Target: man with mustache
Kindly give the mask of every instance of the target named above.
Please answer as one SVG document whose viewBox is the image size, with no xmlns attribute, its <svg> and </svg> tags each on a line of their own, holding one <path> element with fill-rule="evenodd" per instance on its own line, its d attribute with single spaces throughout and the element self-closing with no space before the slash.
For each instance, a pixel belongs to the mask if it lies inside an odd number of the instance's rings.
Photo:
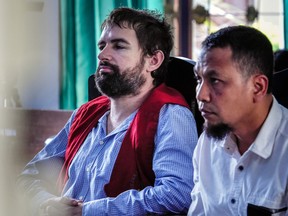
<svg viewBox="0 0 288 216">
<path fill-rule="evenodd" d="M 99 53 L 98 57 L 99 63 L 95 78 L 97 88 L 104 95 L 85 104 L 75 111 L 63 129 L 25 168 L 17 183 L 31 196 L 35 215 L 67 216 L 74 215 L 92 216 L 97 215 L 143 215 L 151 213 L 163 214 L 168 213 L 187 213 L 191 200 L 190 193 L 193 186 L 192 154 L 198 138 L 194 117 L 183 97 L 179 92 L 163 84 L 170 52 L 173 46 L 173 39 L 170 27 L 161 15 L 153 11 L 119 8 L 112 11 L 102 25 L 102 33 L 98 43 Z M 57 188 L 61 192 L 53 191 L 56 180 L 58 180 Z"/>
<path fill-rule="evenodd" d="M 266 36 L 254 28 L 242 26 L 235 26 L 221 29 L 207 37 L 202 44 L 201 54 L 195 68 L 195 73 L 197 80 L 196 96 L 199 108 L 205 121 L 204 130 L 200 137 L 193 156 L 194 174 L 194 180 L 195 186 L 191 194 L 192 200 L 188 215 L 242 215 L 282 215 L 287 215 L 288 197 L 288 171 L 287 167 L 288 161 L 288 110 L 279 104 L 272 94 L 273 56 L 272 45 Z"/>
</svg>

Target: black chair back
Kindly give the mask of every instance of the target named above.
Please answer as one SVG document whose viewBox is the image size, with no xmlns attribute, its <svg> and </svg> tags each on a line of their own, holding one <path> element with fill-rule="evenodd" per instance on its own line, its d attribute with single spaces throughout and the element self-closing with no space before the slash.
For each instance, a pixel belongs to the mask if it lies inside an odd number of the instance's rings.
<svg viewBox="0 0 288 216">
<path fill-rule="evenodd" d="M 288 108 L 288 68 L 283 70 L 282 70 L 273 74 L 272 87 L 273 94 L 279 103 Z"/>
<path fill-rule="evenodd" d="M 197 102 L 196 99 L 196 87 L 197 83 L 194 75 L 194 71 L 195 61 L 192 60 L 188 58 L 182 57 L 170 57 L 170 61 L 168 65 L 168 70 L 167 75 L 165 81 L 166 85 L 172 87 L 176 89 L 183 95 L 190 107 L 194 115 L 196 122 L 197 127 L 198 135 L 200 135 L 203 129 L 203 126 L 204 120 L 198 108 Z"/>
</svg>

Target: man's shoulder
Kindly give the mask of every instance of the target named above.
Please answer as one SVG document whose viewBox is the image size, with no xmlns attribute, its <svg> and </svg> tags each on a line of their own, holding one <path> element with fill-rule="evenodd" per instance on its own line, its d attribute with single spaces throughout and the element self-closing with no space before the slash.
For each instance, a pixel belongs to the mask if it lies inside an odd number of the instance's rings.
<svg viewBox="0 0 288 216">
<path fill-rule="evenodd" d="M 107 106 L 110 107 L 110 99 L 108 97 L 104 96 L 100 96 L 96 98 L 81 105 L 77 110 L 79 112 L 81 112 L 88 109 L 99 108 L 103 106 Z"/>
</svg>

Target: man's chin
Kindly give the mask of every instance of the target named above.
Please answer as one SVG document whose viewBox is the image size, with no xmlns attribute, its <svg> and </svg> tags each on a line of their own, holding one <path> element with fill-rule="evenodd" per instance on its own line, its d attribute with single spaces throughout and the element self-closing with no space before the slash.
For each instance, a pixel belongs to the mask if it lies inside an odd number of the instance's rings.
<svg viewBox="0 0 288 216">
<path fill-rule="evenodd" d="M 212 123 L 205 122 L 204 125 L 204 130 L 206 133 L 208 137 L 213 138 L 219 140 L 221 140 L 226 137 L 226 135 L 230 133 L 232 130 L 232 128 L 228 125 L 224 123 L 210 124 Z"/>
</svg>

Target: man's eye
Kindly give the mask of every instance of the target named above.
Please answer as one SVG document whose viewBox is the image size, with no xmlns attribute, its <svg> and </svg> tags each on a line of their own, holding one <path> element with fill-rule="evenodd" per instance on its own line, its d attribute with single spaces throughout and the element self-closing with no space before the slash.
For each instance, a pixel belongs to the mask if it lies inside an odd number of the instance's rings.
<svg viewBox="0 0 288 216">
<path fill-rule="evenodd" d="M 115 45 L 115 48 L 118 49 L 124 49 L 126 47 L 119 45 Z"/>
<path fill-rule="evenodd" d="M 216 78 L 210 78 L 210 82 L 213 84 L 216 84 L 220 82 L 220 80 Z"/>
<path fill-rule="evenodd" d="M 197 83 L 201 83 L 201 77 L 197 75 L 194 76 Z"/>
<path fill-rule="evenodd" d="M 125 46 L 124 46 L 120 44 L 115 44 L 114 48 L 117 49 L 125 49 Z"/>
<path fill-rule="evenodd" d="M 104 48 L 104 46 L 98 46 L 98 48 L 101 52 Z"/>
</svg>

